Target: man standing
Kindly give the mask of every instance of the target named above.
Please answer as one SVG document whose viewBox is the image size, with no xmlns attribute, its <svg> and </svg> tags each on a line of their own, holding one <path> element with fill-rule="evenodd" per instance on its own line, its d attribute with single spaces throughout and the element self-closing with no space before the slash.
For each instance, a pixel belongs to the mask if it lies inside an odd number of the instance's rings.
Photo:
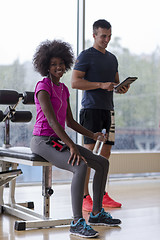
<svg viewBox="0 0 160 240">
<path fill-rule="evenodd" d="M 76 61 L 72 75 L 72 88 L 84 90 L 84 93 L 82 101 L 82 108 L 80 112 L 80 123 L 86 128 L 94 132 L 102 131 L 102 129 L 106 129 L 106 133 L 108 134 L 108 139 L 103 146 L 100 154 L 106 158 L 109 159 L 111 152 L 111 148 L 114 143 L 115 128 L 114 117 L 114 113 L 113 94 L 114 86 L 119 83 L 118 64 L 117 58 L 113 54 L 106 50 L 108 44 L 111 39 L 111 24 L 107 21 L 103 19 L 100 19 L 93 24 L 93 34 L 94 42 L 93 47 L 90 48 L 81 52 Z M 90 211 L 92 210 L 93 203 L 91 198 L 89 194 L 88 186 L 90 175 L 90 169 L 88 169 L 88 173 L 86 177 L 85 187 L 84 191 L 83 210 Z M 106 191 L 103 198 L 103 207 L 121 207 L 121 203 L 119 203 L 110 198 Z M 84 137 L 84 146 L 88 149 L 93 150 L 95 145 L 95 141 L 87 137 Z M 127 92 L 128 88 L 124 86 L 119 93 L 123 93 Z"/>
</svg>

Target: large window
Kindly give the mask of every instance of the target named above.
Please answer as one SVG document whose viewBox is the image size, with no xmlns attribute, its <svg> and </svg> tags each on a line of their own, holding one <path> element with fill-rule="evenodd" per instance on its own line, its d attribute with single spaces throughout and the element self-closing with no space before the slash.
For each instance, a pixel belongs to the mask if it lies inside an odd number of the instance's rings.
<svg viewBox="0 0 160 240">
<path fill-rule="evenodd" d="M 132 1 L 124 0 L 98 0 L 86 0 L 85 7 L 85 49 L 93 45 L 92 29 L 93 22 L 99 19 L 106 19 L 112 24 L 112 38 L 107 49 L 116 55 L 119 63 L 119 71 L 120 81 L 129 76 L 137 76 L 138 80 L 132 85 L 128 93 L 124 95 L 115 94 L 114 96 L 116 123 L 116 141 L 112 151 L 141 150 L 160 150 L 160 109 L 159 105 L 160 49 L 159 0 L 146 1 L 144 0 L 136 0 Z M 69 42 L 72 46 L 76 57 L 77 49 L 77 0 L 48 0 L 44 1 L 40 0 L 6 0 L 0 2 L 0 27 L 1 34 L 0 47 L 0 89 L 10 89 L 15 90 L 21 93 L 25 91 L 34 91 L 36 82 L 43 77 L 34 72 L 32 65 L 32 58 L 36 48 L 39 43 L 47 39 L 60 39 Z M 33 118 L 31 122 L 22 124 L 20 123 L 11 123 L 11 145 L 16 146 L 29 146 L 35 119 L 35 106 L 25 106 L 20 103 L 17 109 L 25 109 L 33 111 Z M 23 182 L 32 181 L 40 181 L 41 177 L 41 170 L 38 166 L 33 168 L 29 167 L 21 166 L 24 174 L 18 179 Z M 70 91 L 71 105 L 74 116 L 76 116 L 76 90 L 72 90 L 70 83 L 71 72 L 68 72 L 63 79 Z M 64 175 L 62 169 L 57 175 L 57 170 L 53 168 L 56 172 L 52 177 L 57 176 L 63 180 L 69 179 L 70 175 Z M 0 126 L 0 147 L 3 143 L 4 131 L 4 125 L 1 121 Z M 75 142 L 76 134 L 67 128 L 68 133 Z M 4 111 L 7 106 L 0 104 L 0 110 Z"/>
<path fill-rule="evenodd" d="M 158 11 L 160 5 L 158 0 L 148 1 L 143 0 L 139 1 L 137 0 L 133 1 L 123 0 L 118 1 L 114 0 L 110 1 L 102 0 L 97 1 L 87 0 L 86 3 L 86 29 L 85 36 L 86 48 L 92 45 L 93 41 L 92 32 L 92 26 L 93 22 L 99 19 L 106 19 L 112 24 L 112 38 L 107 49 L 117 56 L 119 64 L 119 70 L 120 82 L 129 76 L 137 76 L 138 80 L 131 86 L 129 92 L 124 95 L 115 94 L 114 96 L 116 123 L 116 141 L 113 150 L 160 150 L 160 132 L 159 128 L 160 114 L 159 100 L 160 76 L 160 27 L 158 23 L 160 19 Z"/>
<path fill-rule="evenodd" d="M 15 90 L 21 93 L 25 91 L 34 91 L 35 86 L 37 81 L 43 78 L 33 70 L 32 61 L 33 55 L 40 42 L 47 40 L 60 39 L 68 42 L 71 44 L 76 56 L 77 48 L 77 1 L 73 0 L 66 1 L 64 0 L 48 0 L 44 1 L 40 0 L 6 0 L 4 1 L 0 1 L 0 30 L 1 34 L 0 47 L 0 89 L 6 89 Z M 10 128 L 11 138 L 10 142 L 12 146 L 29 146 L 32 134 L 33 127 L 35 120 L 35 106 L 24 106 L 21 102 L 16 109 L 21 110 L 25 109 L 33 111 L 33 120 L 29 123 L 11 123 Z M 24 174 L 19 179 L 23 181 L 33 180 L 34 181 L 40 181 L 41 169 L 36 167 L 32 168 L 23 166 L 19 166 L 22 168 Z M 69 88 L 70 92 L 70 99 L 72 110 L 75 117 L 76 110 L 76 91 L 71 89 L 70 80 L 71 72 L 68 72 L 63 78 L 63 80 Z M 3 145 L 4 129 L 4 123 L 0 122 L 0 145 Z M 68 133 L 74 141 L 76 138 L 75 133 L 69 129 L 67 129 Z M 4 110 L 8 107 L 4 105 L 0 105 L 0 110 Z"/>
</svg>

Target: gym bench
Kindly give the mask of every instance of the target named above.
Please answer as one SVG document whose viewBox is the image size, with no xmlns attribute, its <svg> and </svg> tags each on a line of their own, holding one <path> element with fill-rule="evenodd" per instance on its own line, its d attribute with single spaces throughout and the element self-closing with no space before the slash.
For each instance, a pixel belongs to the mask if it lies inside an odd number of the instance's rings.
<svg viewBox="0 0 160 240">
<path fill-rule="evenodd" d="M 10 90 L 0 90 L 0 104 L 10 105 L 4 112 L 0 111 L 0 122 L 4 122 L 5 126 L 4 131 L 4 143 L 2 147 L 0 147 L 0 213 L 7 213 L 11 215 L 15 216 L 21 220 L 15 221 L 15 230 L 20 231 L 28 229 L 37 228 L 47 228 L 64 225 L 69 225 L 72 219 L 54 219 L 56 220 L 50 218 L 50 198 L 53 193 L 52 186 L 52 165 L 43 158 L 38 155 L 32 153 L 29 147 L 12 147 L 10 144 L 10 121 L 15 122 L 29 122 L 32 118 L 32 113 L 29 111 L 16 111 L 16 106 L 22 101 L 23 104 L 34 104 L 34 92 L 24 92 L 23 94 L 19 94 L 18 92 Z M 20 203 L 16 203 L 15 199 L 16 179 L 22 173 L 21 169 L 16 169 L 21 164 L 31 166 L 42 166 L 43 171 L 42 176 L 42 185 L 43 207 L 43 215 L 38 214 L 33 210 L 34 206 L 33 202 Z M 9 184 L 9 202 L 6 204 L 4 201 L 4 190 L 5 184 Z"/>
</svg>

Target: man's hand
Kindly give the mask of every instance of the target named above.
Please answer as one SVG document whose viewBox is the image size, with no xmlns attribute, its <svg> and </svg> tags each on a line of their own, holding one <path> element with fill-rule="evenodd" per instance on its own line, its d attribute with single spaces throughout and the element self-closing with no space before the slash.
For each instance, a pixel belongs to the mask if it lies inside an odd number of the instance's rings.
<svg viewBox="0 0 160 240">
<path fill-rule="evenodd" d="M 114 86 L 117 84 L 113 82 L 104 82 L 106 83 L 101 82 L 101 86 L 100 84 L 102 90 L 103 89 L 110 91 L 113 91 L 114 90 Z"/>
<path fill-rule="evenodd" d="M 121 94 L 125 94 L 128 90 L 130 87 L 130 85 L 126 86 L 123 86 L 117 93 Z"/>
</svg>

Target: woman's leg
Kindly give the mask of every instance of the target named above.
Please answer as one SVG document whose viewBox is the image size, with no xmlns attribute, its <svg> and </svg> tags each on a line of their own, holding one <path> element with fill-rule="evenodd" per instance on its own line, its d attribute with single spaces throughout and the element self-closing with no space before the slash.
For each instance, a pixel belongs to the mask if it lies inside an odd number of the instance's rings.
<svg viewBox="0 0 160 240">
<path fill-rule="evenodd" d="M 75 221 L 82 217 L 82 204 L 83 200 L 84 186 L 87 168 L 87 166 L 82 160 L 79 166 L 75 165 L 73 166 L 70 164 L 68 164 L 68 160 L 70 156 L 70 152 L 67 150 L 60 152 L 58 151 L 53 147 L 45 143 L 48 139 L 48 137 L 45 137 L 33 136 L 31 142 L 31 148 L 32 152 L 37 154 L 41 156 L 51 163 L 55 166 L 59 168 L 67 170 L 73 173 L 73 176 L 71 186 L 71 193 L 72 207 L 74 219 Z"/>
<path fill-rule="evenodd" d="M 108 173 L 109 165 L 109 161 L 105 158 L 99 155 L 96 155 L 92 153 L 93 152 L 81 146 L 77 145 L 78 148 L 81 154 L 81 155 L 85 157 L 88 163 L 88 166 L 94 169 L 95 171 L 93 182 L 93 212 L 98 212 L 101 210 L 102 206 L 102 201 L 105 189 L 106 182 Z"/>
</svg>

